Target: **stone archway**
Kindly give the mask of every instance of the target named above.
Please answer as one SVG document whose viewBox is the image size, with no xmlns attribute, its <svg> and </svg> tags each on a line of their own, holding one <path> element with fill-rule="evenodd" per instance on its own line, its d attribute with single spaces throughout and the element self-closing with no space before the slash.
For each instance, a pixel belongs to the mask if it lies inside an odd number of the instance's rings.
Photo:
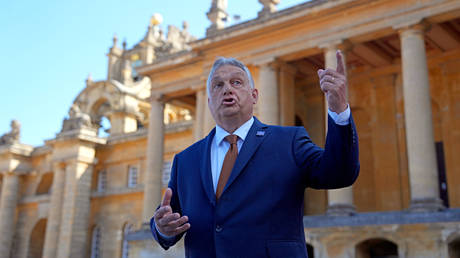
<svg viewBox="0 0 460 258">
<path fill-rule="evenodd" d="M 91 118 L 91 122 L 95 125 L 96 125 L 99 131 L 98 134 L 100 136 L 105 135 L 103 136 L 107 136 L 110 132 L 111 126 L 112 121 L 110 119 L 109 115 L 108 115 L 111 110 L 112 109 L 111 104 L 108 99 L 102 98 L 94 102 L 95 103 L 91 106 L 89 114 Z"/>
<path fill-rule="evenodd" d="M 42 256 L 45 238 L 46 227 L 47 221 L 46 219 L 40 219 L 35 225 L 31 232 L 29 243 L 28 253 L 27 257 L 30 258 L 41 258 Z"/>
<path fill-rule="evenodd" d="M 399 257 L 398 254 L 398 246 L 394 242 L 381 238 L 373 238 L 371 239 L 365 240 L 356 245 L 355 253 L 357 258 L 395 258 Z"/>
</svg>

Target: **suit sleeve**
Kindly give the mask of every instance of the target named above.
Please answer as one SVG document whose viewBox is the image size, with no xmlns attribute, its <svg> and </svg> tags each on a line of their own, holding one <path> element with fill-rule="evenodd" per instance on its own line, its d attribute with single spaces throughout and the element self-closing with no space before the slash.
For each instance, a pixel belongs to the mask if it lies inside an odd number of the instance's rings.
<svg viewBox="0 0 460 258">
<path fill-rule="evenodd" d="M 171 207 L 174 212 L 182 213 L 178 196 L 177 187 L 177 175 L 178 159 L 177 154 L 174 159 L 173 164 L 171 171 L 171 175 L 168 187 L 172 189 L 173 194 L 171 200 Z M 162 247 L 166 250 L 168 249 L 180 240 L 184 233 L 178 235 L 170 239 L 163 238 L 158 231 L 155 226 L 155 222 L 153 216 L 150 221 L 150 227 L 152 234 L 154 238 L 160 245 Z M 157 210 L 160 207 L 158 206 Z"/>
<path fill-rule="evenodd" d="M 359 173 L 360 164 L 359 163 L 359 157 L 358 138 L 352 116 L 350 116 L 350 123 L 344 126 L 336 124 L 330 116 L 328 116 L 328 132 L 327 134 L 325 148 L 323 149 L 315 145 L 311 140 L 304 128 L 298 128 L 293 143 L 293 150 L 296 162 L 304 174 L 305 186 L 317 189 L 333 189 L 345 187 L 352 185 L 355 181 Z"/>
</svg>

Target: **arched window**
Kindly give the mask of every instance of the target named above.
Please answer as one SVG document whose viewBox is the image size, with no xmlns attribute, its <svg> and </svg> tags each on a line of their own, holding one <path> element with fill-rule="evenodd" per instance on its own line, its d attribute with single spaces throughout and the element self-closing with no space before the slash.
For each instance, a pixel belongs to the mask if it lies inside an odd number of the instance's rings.
<svg viewBox="0 0 460 258">
<path fill-rule="evenodd" d="M 98 136 L 101 137 L 108 137 L 110 134 L 111 125 L 110 121 L 107 117 L 103 116 L 102 118 L 101 116 L 100 126 L 98 130 Z"/>
<path fill-rule="evenodd" d="M 128 188 L 133 188 L 137 186 L 138 182 L 138 168 L 135 166 L 128 166 Z"/>
<path fill-rule="evenodd" d="M 127 237 L 127 236 L 131 231 L 132 233 L 132 225 L 130 224 L 125 224 L 123 231 L 123 235 L 122 250 L 122 258 L 128 258 L 129 256 L 129 250 L 130 248 L 129 243 Z"/>
<path fill-rule="evenodd" d="M 385 239 L 381 238 L 374 238 L 363 241 L 356 246 L 356 258 L 398 258 L 398 246 L 394 243 Z"/>
<path fill-rule="evenodd" d="M 106 170 L 101 170 L 98 172 L 97 185 L 97 191 L 100 192 L 104 192 L 106 190 L 107 184 L 107 174 Z"/>
<path fill-rule="evenodd" d="M 452 241 L 448 244 L 448 249 L 449 257 L 452 258 L 456 258 L 460 257 L 460 237 L 458 237 Z"/>
<path fill-rule="evenodd" d="M 46 219 L 40 219 L 34 227 L 32 231 L 30 236 L 29 243 L 28 258 L 41 258 L 42 256 L 44 244 L 46 227 L 47 221 Z"/>
<path fill-rule="evenodd" d="M 92 233 L 91 246 L 91 253 L 90 257 L 93 258 L 98 258 L 102 257 L 101 252 L 101 230 L 99 226 L 95 226 L 93 229 Z"/>
</svg>

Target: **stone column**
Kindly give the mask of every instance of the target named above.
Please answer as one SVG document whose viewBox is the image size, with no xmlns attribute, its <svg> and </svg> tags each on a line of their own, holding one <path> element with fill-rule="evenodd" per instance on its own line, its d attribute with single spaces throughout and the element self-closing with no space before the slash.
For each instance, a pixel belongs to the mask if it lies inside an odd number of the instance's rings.
<svg viewBox="0 0 460 258">
<path fill-rule="evenodd" d="M 207 110 L 207 104 L 206 89 L 201 89 L 196 92 L 196 105 L 195 118 L 194 133 L 194 137 L 195 141 L 197 141 L 204 137 L 204 113 L 206 108 Z"/>
<path fill-rule="evenodd" d="M 283 63 L 280 67 L 280 71 L 279 75 L 280 79 L 280 87 L 279 91 L 280 95 L 279 100 L 280 98 L 280 121 L 281 125 L 286 126 L 295 126 L 295 78 L 296 70 L 293 66 Z"/>
<path fill-rule="evenodd" d="M 328 202 L 327 215 L 350 215 L 355 213 L 355 208 L 353 204 L 353 193 L 352 186 L 350 186 L 345 188 L 330 190 L 327 191 L 328 198 Z M 331 68 L 336 69 L 337 65 L 336 53 L 339 48 L 337 44 L 330 44 L 325 46 L 324 59 L 325 57 L 325 68 Z M 325 108 L 325 131 L 327 134 L 328 112 L 328 104 L 326 98 L 324 98 Z M 344 64 L 346 64 L 346 54 L 342 50 Z"/>
<path fill-rule="evenodd" d="M 420 23 L 400 30 L 402 64 L 403 86 L 405 118 L 407 148 L 408 152 L 408 160 L 411 196 L 411 202 L 410 209 L 414 211 L 441 210 L 443 206 L 439 196 L 436 156 L 433 131 L 430 90 L 426 57 L 424 38 L 424 28 Z"/>
<path fill-rule="evenodd" d="M 5 173 L 3 176 L 3 181 L 0 204 L 0 253 L 6 257 L 10 257 L 14 234 L 15 230 L 16 218 L 16 208 L 18 197 L 19 179 L 17 175 L 13 173 Z"/>
<path fill-rule="evenodd" d="M 92 180 L 92 165 L 75 159 L 67 162 L 67 165 L 65 171 L 65 188 L 63 198 L 61 221 L 59 233 L 59 244 L 57 252 L 57 257 L 85 257 L 85 251 L 87 247 L 88 228 L 90 208 L 91 180 Z"/>
<path fill-rule="evenodd" d="M 61 221 L 62 203 L 64 193 L 65 175 L 65 167 L 61 164 L 54 164 L 54 175 L 50 201 L 48 217 L 46 226 L 45 243 L 44 241 L 43 257 L 53 258 L 56 257 L 56 253 L 58 246 L 60 225 Z"/>
<path fill-rule="evenodd" d="M 164 153 L 164 103 L 161 96 L 152 96 L 148 133 L 147 161 L 144 185 L 143 219 L 145 223 L 149 222 L 161 200 L 162 184 L 163 157 Z"/>
<path fill-rule="evenodd" d="M 203 107 L 204 112 L 203 131 L 203 136 L 207 136 L 209 133 L 216 125 L 215 121 L 209 109 L 208 101 L 208 97 L 206 94 L 204 104 L 204 109 Z"/>
<path fill-rule="evenodd" d="M 278 68 L 276 63 L 271 62 L 260 65 L 258 85 L 259 93 L 258 109 L 260 121 L 267 124 L 275 125 L 279 125 L 280 123 L 279 105 L 280 105 L 279 97 L 278 80 Z"/>
</svg>

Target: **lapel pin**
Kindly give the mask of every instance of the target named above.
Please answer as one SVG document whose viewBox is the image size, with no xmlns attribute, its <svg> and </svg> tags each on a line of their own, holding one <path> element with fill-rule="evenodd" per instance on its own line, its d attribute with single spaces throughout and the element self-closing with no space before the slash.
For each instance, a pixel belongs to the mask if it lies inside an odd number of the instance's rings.
<svg viewBox="0 0 460 258">
<path fill-rule="evenodd" d="M 258 137 L 263 136 L 264 136 L 265 132 L 266 131 L 257 131 L 256 134 L 256 136 L 260 136 Z"/>
</svg>

